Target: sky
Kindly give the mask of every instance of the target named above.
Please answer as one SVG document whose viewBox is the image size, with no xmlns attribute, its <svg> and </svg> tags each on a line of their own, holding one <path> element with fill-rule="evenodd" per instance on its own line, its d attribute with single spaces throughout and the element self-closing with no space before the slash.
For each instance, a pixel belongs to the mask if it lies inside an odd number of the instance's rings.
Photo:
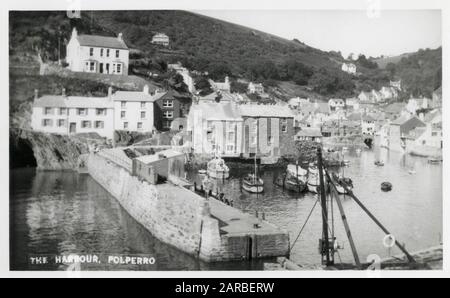
<svg viewBox="0 0 450 298">
<path fill-rule="evenodd" d="M 296 38 L 310 46 L 326 51 L 340 51 L 346 59 L 350 53 L 376 57 L 381 55 L 392 56 L 415 51 L 421 48 L 436 48 L 441 46 L 441 12 L 437 10 L 383 10 L 379 11 L 351 10 L 200 10 L 194 12 L 245 26 L 292 40 Z"/>
</svg>

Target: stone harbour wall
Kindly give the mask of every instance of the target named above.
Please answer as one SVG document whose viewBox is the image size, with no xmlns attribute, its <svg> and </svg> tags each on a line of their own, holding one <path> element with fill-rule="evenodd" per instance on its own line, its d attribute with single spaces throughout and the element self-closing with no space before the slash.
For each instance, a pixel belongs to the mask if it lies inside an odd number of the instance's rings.
<svg viewBox="0 0 450 298">
<path fill-rule="evenodd" d="M 118 200 L 121 205 L 132 217 L 146 228 L 156 238 L 185 252 L 206 261 L 224 261 L 287 255 L 289 246 L 289 235 L 276 228 L 270 233 L 250 231 L 237 234 L 229 234 L 221 232 L 218 219 L 211 215 L 209 201 L 189 190 L 169 183 L 154 185 L 148 183 L 131 174 L 123 168 L 97 153 L 90 153 L 87 158 L 86 166 L 90 175 L 112 195 Z M 224 208 L 232 208 L 220 202 Z"/>
<path fill-rule="evenodd" d="M 88 158 L 87 166 L 90 175 L 119 201 L 122 206 L 127 212 L 147 229 L 153 235 L 160 240 L 190 254 L 197 255 L 199 252 L 201 223 L 204 217 L 209 218 L 209 214 L 205 214 L 205 199 L 183 188 L 168 184 L 156 185 L 152 185 L 144 181 L 140 181 L 137 177 L 131 176 L 129 172 L 115 165 L 106 159 L 96 154 L 90 154 Z"/>
</svg>

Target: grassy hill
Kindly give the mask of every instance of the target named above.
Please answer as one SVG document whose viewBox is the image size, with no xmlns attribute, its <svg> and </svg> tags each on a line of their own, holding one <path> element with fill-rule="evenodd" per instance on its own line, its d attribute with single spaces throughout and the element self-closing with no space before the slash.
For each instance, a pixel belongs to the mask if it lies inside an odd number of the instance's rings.
<svg viewBox="0 0 450 298">
<path fill-rule="evenodd" d="M 361 76 L 352 76 L 341 71 L 340 67 L 344 60 L 338 52 L 326 52 L 309 46 L 298 40 L 289 40 L 249 28 L 209 17 L 185 11 L 154 10 L 150 11 L 82 11 L 80 19 L 69 19 L 64 12 L 10 12 L 10 56 L 25 56 L 39 51 L 44 59 L 54 60 L 58 59 L 58 47 L 61 57 L 65 57 L 65 44 L 69 40 L 72 28 L 76 26 L 79 33 L 108 35 L 113 36 L 122 31 L 126 42 L 132 49 L 130 56 L 130 68 L 133 73 L 159 72 L 164 75 L 166 64 L 179 61 L 192 70 L 207 71 L 213 79 L 223 79 L 226 74 L 234 80 L 241 78 L 253 81 L 262 82 L 267 86 L 272 86 L 282 98 L 306 94 L 320 98 L 333 96 L 338 97 L 354 96 L 361 90 L 368 90 L 386 85 L 393 74 L 387 70 L 357 64 Z M 151 44 L 151 37 L 158 32 L 166 33 L 170 38 L 170 47 L 166 48 Z M 404 75 L 400 72 L 396 75 Z"/>
</svg>

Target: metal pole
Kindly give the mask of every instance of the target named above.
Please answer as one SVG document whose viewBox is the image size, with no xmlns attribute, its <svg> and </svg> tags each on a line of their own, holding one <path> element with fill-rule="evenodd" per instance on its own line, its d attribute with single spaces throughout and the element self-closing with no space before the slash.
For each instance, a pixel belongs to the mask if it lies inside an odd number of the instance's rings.
<svg viewBox="0 0 450 298">
<path fill-rule="evenodd" d="M 329 247 L 328 228 L 328 217 L 326 197 L 324 182 L 323 172 L 322 159 L 322 155 L 321 148 L 319 147 L 317 148 L 318 164 L 319 175 L 320 185 L 320 194 L 322 211 L 323 231 L 325 256 L 326 258 L 326 264 L 327 266 L 332 265 L 332 262 L 330 262 Z M 322 253 L 322 261 L 323 259 L 323 251 Z"/>
<path fill-rule="evenodd" d="M 347 186 L 344 181 L 342 185 L 348 194 L 363 210 L 383 231 L 387 235 L 391 234 L 377 219 L 362 203 L 353 193 Z M 405 254 L 409 262 L 416 263 L 415 259 L 414 259 L 404 247 L 402 244 L 401 244 L 396 240 L 395 239 L 395 243 L 400 250 Z"/>
<path fill-rule="evenodd" d="M 341 202 L 333 181 L 330 178 L 329 174 L 327 172 L 326 174 L 328 179 L 332 182 L 331 184 L 331 188 L 330 188 L 333 193 L 337 203 L 341 216 L 344 226 L 350 245 L 355 262 L 356 266 L 361 269 L 361 264 L 359 258 L 356 248 L 347 220 L 344 209 Z"/>
</svg>

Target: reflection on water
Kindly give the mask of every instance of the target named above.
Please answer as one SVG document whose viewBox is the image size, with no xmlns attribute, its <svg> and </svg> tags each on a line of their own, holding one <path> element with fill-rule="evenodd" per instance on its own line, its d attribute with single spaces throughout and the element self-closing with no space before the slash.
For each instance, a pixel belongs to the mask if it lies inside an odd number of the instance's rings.
<svg viewBox="0 0 450 298">
<path fill-rule="evenodd" d="M 10 221 L 11 270 L 48 270 L 65 269 L 67 265 L 30 265 L 28 256 L 60 254 L 126 254 L 152 256 L 156 259 L 156 264 L 143 266 L 129 265 L 116 266 L 105 264 L 92 264 L 81 269 L 100 270 L 196 270 L 262 269 L 262 261 L 207 264 L 157 240 L 146 230 L 125 212 L 118 202 L 89 176 L 70 172 L 36 172 L 31 169 L 11 170 Z M 353 179 L 355 193 L 360 199 L 396 237 L 401 242 L 411 251 L 438 244 L 442 233 L 442 165 L 429 165 L 426 159 L 408 156 L 381 150 L 379 154 L 386 164 L 383 168 L 374 166 L 374 152 L 366 150 L 359 154 L 350 150 L 345 157 L 351 161 L 351 166 L 344 168 L 344 173 Z M 216 184 L 226 195 L 234 198 L 234 206 L 248 212 L 264 212 L 267 220 L 289 231 L 292 243 L 317 198 L 311 194 L 300 195 L 287 192 L 272 184 L 277 172 L 272 170 L 261 173 L 265 182 L 265 192 L 259 195 L 242 192 L 240 188 L 240 179 L 246 171 L 232 169 L 230 179 Z M 399 253 L 395 247 L 389 252 L 382 244 L 383 234 L 351 199 L 343 197 L 343 203 L 361 260 L 373 253 L 383 256 Z M 303 264 L 320 264 L 317 246 L 321 233 L 321 220 L 319 204 L 291 253 L 291 260 Z M 351 253 L 337 209 L 334 208 L 336 235 L 343 248 L 336 260 L 352 261 Z M 393 185 L 393 190 L 387 193 L 381 192 L 379 184 L 384 181 L 390 181 Z M 412 168 L 416 171 L 413 175 L 408 173 Z M 193 175 L 193 179 L 202 179 Z"/>
</svg>

